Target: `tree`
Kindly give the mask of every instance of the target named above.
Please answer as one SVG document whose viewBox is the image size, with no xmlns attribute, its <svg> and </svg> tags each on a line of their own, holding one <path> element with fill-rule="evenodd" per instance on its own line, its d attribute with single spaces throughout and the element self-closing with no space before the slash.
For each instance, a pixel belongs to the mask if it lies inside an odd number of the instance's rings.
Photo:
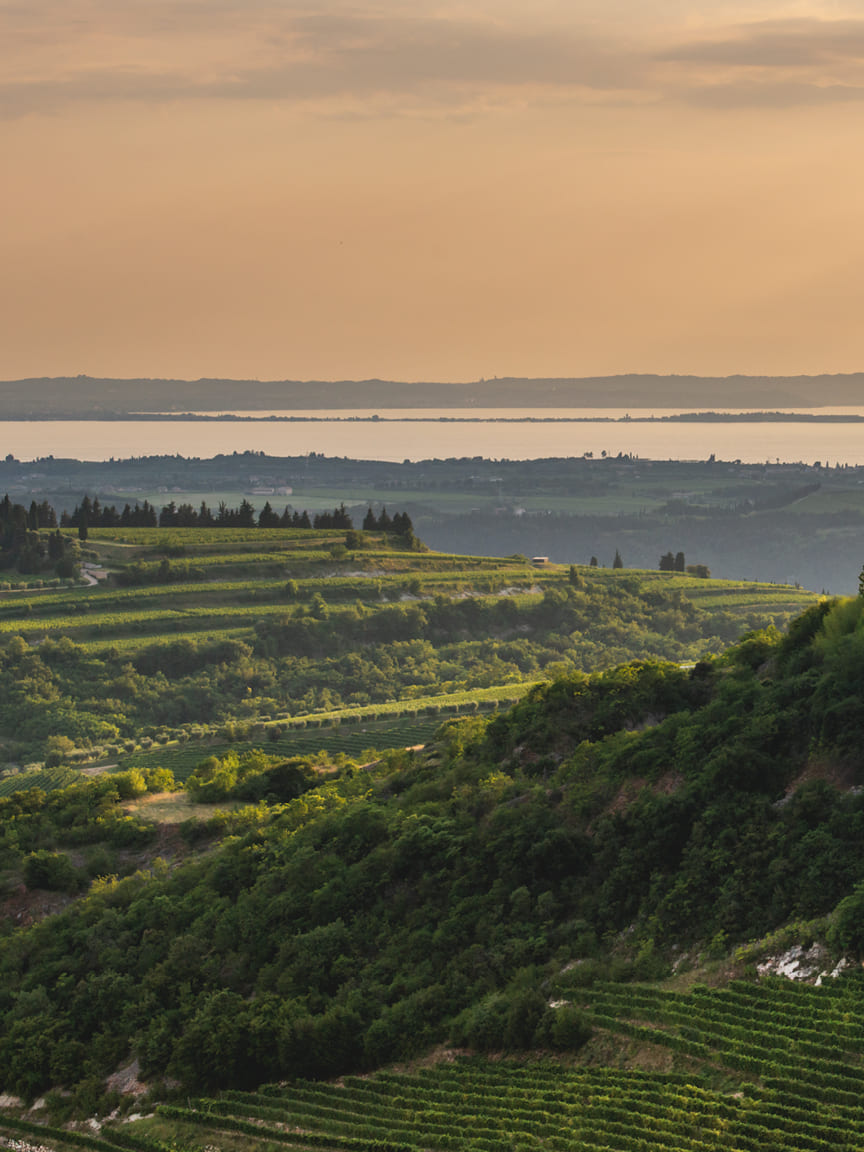
<svg viewBox="0 0 864 1152">
<path fill-rule="evenodd" d="M 177 525 L 177 508 L 175 503 L 172 499 L 167 505 L 163 506 L 159 515 L 159 527 L 173 527 Z"/>
<path fill-rule="evenodd" d="M 403 512 L 395 515 L 392 522 L 394 531 L 400 535 L 407 537 L 413 535 L 413 524 L 407 513 Z"/>
<path fill-rule="evenodd" d="M 279 527 L 280 523 L 280 518 L 278 514 L 273 511 L 269 501 L 266 501 L 258 516 L 258 526 L 262 528 L 268 528 Z"/>
<path fill-rule="evenodd" d="M 623 561 L 621 557 L 620 553 L 616 548 L 616 550 L 612 566 L 614 570 L 623 568 Z"/>
<path fill-rule="evenodd" d="M 67 761 L 75 750 L 75 744 L 69 737 L 61 734 L 48 737 L 45 743 L 45 767 L 55 767 Z"/>
<path fill-rule="evenodd" d="M 79 517 L 78 530 L 78 539 L 85 542 L 88 538 L 88 515 L 86 510 L 82 507 Z"/>
<path fill-rule="evenodd" d="M 369 507 L 363 521 L 362 527 L 364 531 L 372 531 L 376 530 L 378 526 L 378 521 L 370 505 Z"/>
<path fill-rule="evenodd" d="M 598 560 L 596 556 L 591 556 L 589 566 L 594 568 L 598 568 Z"/>
<path fill-rule="evenodd" d="M 674 570 L 680 573 L 684 573 L 686 570 L 685 554 L 682 550 L 676 553 L 674 561 Z"/>
<path fill-rule="evenodd" d="M 834 912 L 834 921 L 828 932 L 828 943 L 837 955 L 850 952 L 860 957 L 864 952 L 864 884 L 858 883 L 851 894 L 840 901 Z"/>
<path fill-rule="evenodd" d="M 334 509 L 333 518 L 333 527 L 341 529 L 353 529 L 353 523 L 343 502 L 337 509 Z"/>
<path fill-rule="evenodd" d="M 675 571 L 675 557 L 670 551 L 660 556 L 659 567 L 659 571 L 670 572 Z"/>
<path fill-rule="evenodd" d="M 48 551 L 49 559 L 55 563 L 63 557 L 65 549 L 65 540 L 58 529 L 48 537 Z"/>
</svg>

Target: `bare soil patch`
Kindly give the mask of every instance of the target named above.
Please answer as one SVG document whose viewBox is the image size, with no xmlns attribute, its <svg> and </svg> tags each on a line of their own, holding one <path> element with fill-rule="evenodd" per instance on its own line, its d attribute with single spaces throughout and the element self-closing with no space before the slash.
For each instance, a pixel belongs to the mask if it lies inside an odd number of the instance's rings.
<svg viewBox="0 0 864 1152">
<path fill-rule="evenodd" d="M 848 760 L 844 761 L 826 759 L 811 759 L 802 771 L 788 786 L 784 798 L 790 798 L 797 790 L 810 781 L 820 780 L 842 791 L 850 791 L 858 782 L 859 775 L 855 765 Z"/>
<path fill-rule="evenodd" d="M 11 920 L 15 927 L 26 927 L 64 909 L 72 902 L 72 897 L 62 893 L 38 890 L 30 892 L 23 883 L 0 904 L 0 920 Z"/>
</svg>

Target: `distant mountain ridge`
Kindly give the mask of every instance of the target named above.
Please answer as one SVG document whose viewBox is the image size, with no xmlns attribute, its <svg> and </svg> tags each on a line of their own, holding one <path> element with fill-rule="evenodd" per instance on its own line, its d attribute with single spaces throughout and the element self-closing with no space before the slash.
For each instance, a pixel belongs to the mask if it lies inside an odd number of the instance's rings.
<svg viewBox="0 0 864 1152">
<path fill-rule="evenodd" d="M 118 417 L 135 412 L 214 412 L 230 410 L 425 408 L 685 408 L 738 407 L 770 409 L 864 404 L 864 373 L 809 376 L 745 376 L 713 377 L 638 374 L 573 378 L 503 378 L 455 383 L 372 380 L 306 381 L 115 379 L 83 376 L 0 381 L 0 419 Z"/>
</svg>

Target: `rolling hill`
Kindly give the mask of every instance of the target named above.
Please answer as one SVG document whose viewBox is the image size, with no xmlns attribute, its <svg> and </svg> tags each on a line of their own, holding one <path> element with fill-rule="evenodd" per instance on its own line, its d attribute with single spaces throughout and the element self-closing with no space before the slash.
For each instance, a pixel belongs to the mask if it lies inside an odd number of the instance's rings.
<svg viewBox="0 0 864 1152">
<path fill-rule="evenodd" d="M 0 1088 L 8 1093 L 0 1133 L 53 1148 L 197 1148 L 468 1149 L 855 1148 L 860 1142 L 864 985 L 855 962 L 864 951 L 864 804 L 861 759 L 864 600 L 813 599 L 783 633 L 769 623 L 713 656 L 705 653 L 722 612 L 738 625 L 769 605 L 789 610 L 797 590 L 756 589 L 657 573 L 540 567 L 372 547 L 344 555 L 318 536 L 263 550 L 252 540 L 173 539 L 159 560 L 149 536 L 98 538 L 98 558 L 122 572 L 168 562 L 250 565 L 232 577 L 30 593 L 29 629 L 9 630 L 2 665 L 10 701 L 17 685 L 44 693 L 85 678 L 73 710 L 96 715 L 101 683 L 112 683 L 111 708 L 137 731 L 136 702 L 147 681 L 157 685 L 146 706 L 183 696 L 205 703 L 202 679 L 223 643 L 224 682 L 256 691 L 217 696 L 240 715 L 130 741 L 128 768 L 83 779 L 61 762 L 56 789 L 16 789 L 0 799 L 0 877 L 7 895 L 0 947 Z M 366 760 L 356 745 L 327 753 L 325 741 L 345 738 L 338 712 L 272 712 L 257 662 L 332 659 L 349 636 L 355 653 L 424 640 L 426 657 L 471 669 L 504 602 L 513 634 L 553 652 L 539 677 L 504 680 L 485 689 L 519 701 L 485 716 L 477 699 L 468 713 L 414 708 L 401 688 L 370 724 L 397 725 L 401 747 Z M 822 987 L 760 975 L 791 947 L 815 956 Z M 157 1115 L 121 1123 L 134 1104 L 105 1079 L 123 1067 L 148 1085 Z M 579 666 L 585 645 L 644 645 L 636 658 L 587 674 Z M 264 629 L 256 612 L 290 582 L 289 620 Z M 67 1117 L 121 1108 L 97 1133 L 62 1126 Z M 161 760 L 197 745 L 201 755 L 184 763 L 185 793 Z M 187 608 L 179 633 L 164 639 L 174 590 Z M 41 902 L 14 926 L 18 884 Z M 420 634 L 404 638 L 383 611 L 407 612 Z M 383 582 L 368 600 L 349 596 L 356 580 Z M 54 639 L 60 606 L 81 631 Z M 319 750 L 299 746 L 316 720 Z M 47 1091 L 47 1110 L 30 1112 L 25 1105 Z M 366 705 L 342 708 L 361 728 Z M 173 825 L 164 814 L 175 803 L 186 819 Z M 280 563 L 277 590 L 270 574 L 255 570 Z M 384 587 L 410 599 L 381 602 Z"/>
</svg>

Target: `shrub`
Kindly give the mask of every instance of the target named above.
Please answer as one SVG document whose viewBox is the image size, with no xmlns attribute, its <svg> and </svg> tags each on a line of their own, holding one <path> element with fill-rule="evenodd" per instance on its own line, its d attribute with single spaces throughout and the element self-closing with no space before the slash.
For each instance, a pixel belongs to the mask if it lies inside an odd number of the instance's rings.
<svg viewBox="0 0 864 1152">
<path fill-rule="evenodd" d="M 81 876 L 79 872 L 66 855 L 45 850 L 40 850 L 26 856 L 24 864 L 24 881 L 29 890 L 40 889 L 64 892 L 72 894 L 79 888 Z"/>
<path fill-rule="evenodd" d="M 565 1004 L 552 1011 L 551 1020 L 545 1030 L 549 1046 L 560 1051 L 575 1051 L 582 1047 L 590 1039 L 592 1032 L 591 1024 L 578 1008 L 571 1004 Z"/>
<path fill-rule="evenodd" d="M 827 934 L 828 944 L 837 955 L 851 951 L 859 957 L 864 955 L 864 884 L 858 884 L 851 894 L 839 902 L 834 914 L 834 921 Z"/>
</svg>

